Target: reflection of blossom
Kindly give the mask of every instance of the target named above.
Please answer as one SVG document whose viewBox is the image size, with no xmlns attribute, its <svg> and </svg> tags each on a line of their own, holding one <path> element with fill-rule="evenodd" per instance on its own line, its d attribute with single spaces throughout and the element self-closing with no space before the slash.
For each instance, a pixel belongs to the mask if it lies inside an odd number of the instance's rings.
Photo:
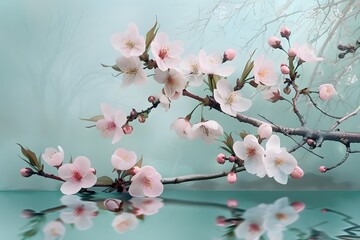
<svg viewBox="0 0 360 240">
<path fill-rule="evenodd" d="M 48 165 L 56 167 L 60 166 L 62 164 L 64 157 L 64 151 L 59 145 L 58 148 L 60 150 L 56 150 L 55 148 L 50 147 L 46 148 L 44 153 L 41 154 L 42 158 Z"/>
<path fill-rule="evenodd" d="M 194 124 L 192 128 L 192 138 L 196 138 L 201 137 L 207 144 L 214 142 L 217 138 L 223 134 L 223 129 L 220 124 L 213 120 L 208 120 L 198 123 Z"/>
<path fill-rule="evenodd" d="M 163 191 L 163 185 L 161 182 L 161 175 L 156 171 L 154 167 L 150 166 L 143 166 L 143 167 L 139 169 L 136 173 L 131 179 L 132 182 L 129 188 L 129 194 L 134 197 L 142 197 L 146 196 L 151 197 L 156 197 L 160 195 Z"/>
<path fill-rule="evenodd" d="M 138 30 L 137 25 L 133 23 L 129 23 L 127 31 L 124 33 L 117 33 L 112 36 L 111 41 L 112 45 L 115 49 L 120 51 L 125 57 L 130 57 L 132 56 L 137 57 L 141 55 L 145 50 L 145 39 L 141 36 L 139 34 Z"/>
<path fill-rule="evenodd" d="M 139 222 L 139 221 L 134 214 L 124 212 L 115 217 L 112 223 L 113 228 L 119 233 L 123 233 L 127 231 L 132 230 L 136 228 Z"/>
<path fill-rule="evenodd" d="M 61 166 L 58 170 L 59 177 L 65 180 L 60 189 L 62 193 L 67 194 L 74 194 L 78 192 L 82 188 L 87 188 L 91 187 L 96 184 L 97 179 L 91 167 L 91 162 L 86 156 L 80 156 L 75 159 L 73 163 L 68 163 Z"/>
<path fill-rule="evenodd" d="M 70 224 L 74 224 L 78 230 L 84 230 L 88 229 L 93 225 L 92 220 L 97 214 L 98 207 L 97 207 L 95 202 L 82 201 L 79 196 L 71 195 L 67 195 L 69 196 L 64 196 L 60 199 L 63 205 L 67 205 L 67 208 L 61 211 L 60 216 L 61 220 L 66 223 Z"/>
<path fill-rule="evenodd" d="M 214 97 L 216 101 L 220 104 L 221 109 L 223 112 L 232 116 L 236 116 L 238 112 L 243 112 L 247 110 L 251 107 L 252 103 L 251 100 L 242 97 L 240 91 L 234 91 L 232 87 L 226 79 L 222 78 L 217 82 L 216 87 L 217 87 L 214 91 Z"/>
<path fill-rule="evenodd" d="M 163 207 L 164 205 L 163 200 L 160 198 L 133 198 L 131 199 L 130 200 L 130 204 L 131 202 L 133 208 L 135 208 L 135 214 L 138 215 L 152 215 L 158 213 L 159 209 Z"/>
<path fill-rule="evenodd" d="M 63 239 L 63 237 L 66 231 L 66 229 L 63 223 L 59 221 L 50 221 L 44 226 L 43 231 L 45 236 L 45 240 L 55 240 L 55 239 L 59 240 Z"/>
<path fill-rule="evenodd" d="M 127 170 L 131 168 L 135 165 L 137 158 L 137 156 L 135 152 L 131 151 L 127 151 L 126 149 L 122 148 L 118 148 L 114 153 L 111 158 L 111 162 L 113 167 L 117 170 Z"/>
<path fill-rule="evenodd" d="M 116 60 L 116 64 L 122 73 L 123 75 L 123 82 L 122 86 L 125 87 L 130 85 L 134 83 L 136 85 L 141 85 L 145 83 L 147 78 L 146 73 L 143 68 L 143 67 L 142 63 L 138 57 L 132 57 L 128 58 L 124 57 L 120 57 Z"/>
<path fill-rule="evenodd" d="M 101 131 L 101 135 L 106 138 L 108 138 L 113 137 L 112 142 L 113 144 L 119 141 L 123 132 L 122 127 L 126 122 L 127 119 L 125 113 L 122 112 L 118 110 L 113 110 L 113 109 L 110 105 L 103 103 L 102 105 L 101 103 L 101 108 L 104 118 L 105 119 L 101 119 L 96 122 L 96 128 Z"/>
</svg>

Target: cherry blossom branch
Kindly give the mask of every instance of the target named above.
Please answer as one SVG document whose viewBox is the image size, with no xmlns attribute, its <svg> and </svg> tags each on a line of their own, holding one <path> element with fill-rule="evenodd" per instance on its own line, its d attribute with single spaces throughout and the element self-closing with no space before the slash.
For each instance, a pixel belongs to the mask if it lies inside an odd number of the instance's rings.
<svg viewBox="0 0 360 240">
<path fill-rule="evenodd" d="M 205 98 L 202 98 L 189 92 L 185 89 L 184 89 L 182 93 L 183 96 L 186 96 L 192 98 L 201 102 L 205 102 Z"/>
<path fill-rule="evenodd" d="M 309 98 L 309 99 L 315 108 L 317 108 L 320 112 L 329 117 L 337 119 L 341 119 L 341 117 L 334 116 L 327 113 L 319 107 L 318 106 L 316 102 L 314 102 L 314 101 L 310 95 L 311 94 L 307 94 L 307 95 Z"/>
<path fill-rule="evenodd" d="M 51 174 L 45 173 L 44 171 L 40 171 L 38 172 L 34 172 L 34 174 L 47 178 L 48 178 L 64 182 L 66 181 L 64 180 L 58 176 Z"/>
<path fill-rule="evenodd" d="M 357 109 L 356 109 L 352 112 L 338 120 L 336 122 L 330 129 L 330 131 L 332 131 L 339 125 L 346 120 L 353 116 L 357 115 L 357 114 L 360 110 L 360 106 L 358 106 Z"/>
<path fill-rule="evenodd" d="M 300 95 L 300 92 L 297 85 L 296 85 L 294 80 L 293 79 L 292 84 L 291 84 L 295 91 L 295 95 L 292 99 L 293 110 L 294 112 L 297 116 L 301 124 L 301 126 L 305 126 L 306 122 L 304 118 L 299 111 L 297 107 L 297 101 Z"/>
<path fill-rule="evenodd" d="M 229 175 L 229 172 L 240 172 L 245 170 L 245 167 L 238 167 L 231 171 L 223 171 L 222 173 L 214 174 L 199 174 L 189 175 L 171 178 L 162 178 L 161 181 L 164 184 L 177 184 L 185 182 L 193 181 L 206 180 L 219 178 L 227 176 L 228 173 Z"/>
<path fill-rule="evenodd" d="M 344 158 L 339 162 L 335 165 L 331 167 L 328 168 L 327 166 L 325 171 L 328 171 L 336 168 L 341 165 L 347 160 L 349 156 L 351 151 L 350 146 L 350 144 L 347 144 L 346 147 L 346 152 Z"/>
</svg>

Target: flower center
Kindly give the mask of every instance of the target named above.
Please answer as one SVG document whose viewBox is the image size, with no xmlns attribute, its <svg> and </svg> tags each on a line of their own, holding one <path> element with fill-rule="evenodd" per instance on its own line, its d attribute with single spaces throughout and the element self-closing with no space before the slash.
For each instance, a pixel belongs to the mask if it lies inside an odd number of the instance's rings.
<svg viewBox="0 0 360 240">
<path fill-rule="evenodd" d="M 260 231 L 260 228 L 258 224 L 253 223 L 249 225 L 249 232 L 252 233 L 256 233 Z"/>
<path fill-rule="evenodd" d="M 82 206 L 77 206 L 79 207 L 75 208 L 73 214 L 74 212 L 74 216 L 79 217 L 77 216 L 82 216 L 84 214 L 85 210 L 84 205 L 80 205 Z"/>
<path fill-rule="evenodd" d="M 73 172 L 72 170 L 72 177 L 75 181 L 79 182 L 82 178 L 82 176 L 79 172 L 79 171 L 74 170 Z"/>
<path fill-rule="evenodd" d="M 126 74 L 131 75 L 135 75 L 137 72 L 137 68 L 128 68 L 123 72 Z"/>
<path fill-rule="evenodd" d="M 152 188 L 152 185 L 150 179 L 146 177 L 144 177 L 143 181 L 143 185 L 147 188 Z"/>
<path fill-rule="evenodd" d="M 284 163 L 284 159 L 278 158 L 275 159 L 275 164 L 278 166 L 283 164 Z"/>
<path fill-rule="evenodd" d="M 167 49 L 161 48 L 163 49 L 160 49 L 158 56 L 162 59 L 166 58 L 168 55 L 168 49 Z"/>
<path fill-rule="evenodd" d="M 207 136 L 209 136 L 210 132 L 208 128 L 202 125 L 201 128 L 203 134 Z"/>
<path fill-rule="evenodd" d="M 280 220 L 286 220 L 288 218 L 286 214 L 282 213 L 277 213 L 276 216 L 277 219 Z"/>
<path fill-rule="evenodd" d="M 195 63 L 191 65 L 192 72 L 190 73 L 193 74 L 198 74 L 199 70 L 199 65 Z"/>
<path fill-rule="evenodd" d="M 129 40 L 126 42 L 126 46 L 130 49 L 134 48 L 135 45 L 133 41 Z"/>
<path fill-rule="evenodd" d="M 50 231 L 51 236 L 56 237 L 60 236 L 60 234 L 56 228 L 52 228 Z"/>
<path fill-rule="evenodd" d="M 268 75 L 268 71 L 266 69 L 262 69 L 258 71 L 258 76 L 261 78 L 263 78 L 267 76 Z"/>
<path fill-rule="evenodd" d="M 256 153 L 256 149 L 253 147 L 250 147 L 246 148 L 246 150 L 248 157 L 253 157 Z"/>
<path fill-rule="evenodd" d="M 235 102 L 236 102 L 236 95 L 233 91 L 226 100 L 226 104 L 231 104 Z"/>
<path fill-rule="evenodd" d="M 116 125 L 113 121 L 109 121 L 107 124 L 107 130 L 112 131 L 116 129 Z"/>
</svg>

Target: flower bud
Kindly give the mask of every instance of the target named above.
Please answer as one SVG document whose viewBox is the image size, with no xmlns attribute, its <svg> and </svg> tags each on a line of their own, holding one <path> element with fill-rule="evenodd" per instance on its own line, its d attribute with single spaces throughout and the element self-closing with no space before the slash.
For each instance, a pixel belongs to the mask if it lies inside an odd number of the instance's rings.
<svg viewBox="0 0 360 240">
<path fill-rule="evenodd" d="M 21 213 L 21 217 L 25 219 L 30 218 L 34 216 L 35 216 L 35 211 L 30 209 L 24 209 Z"/>
<path fill-rule="evenodd" d="M 232 61 L 236 56 L 236 51 L 233 49 L 227 49 L 224 53 L 223 59 L 224 63 L 226 61 Z"/>
<path fill-rule="evenodd" d="M 321 173 L 325 173 L 327 170 L 328 169 L 324 166 L 320 166 L 319 169 L 319 170 Z"/>
<path fill-rule="evenodd" d="M 281 68 L 280 69 L 283 75 L 284 74 L 289 74 L 290 72 L 290 70 L 288 66 L 284 64 L 281 64 Z"/>
<path fill-rule="evenodd" d="M 292 173 L 290 175 L 291 177 L 296 179 L 301 178 L 304 176 L 304 171 L 298 166 L 296 166 Z"/>
<path fill-rule="evenodd" d="M 127 135 L 132 133 L 133 129 L 133 127 L 127 124 L 123 126 L 122 129 L 125 135 L 126 134 Z"/>
<path fill-rule="evenodd" d="M 296 49 L 292 48 L 289 48 L 288 50 L 288 54 L 290 57 L 294 57 L 297 56 L 297 52 Z"/>
<path fill-rule="evenodd" d="M 287 88 L 286 86 L 283 90 L 283 92 L 288 95 L 291 93 L 291 88 L 287 86 Z"/>
<path fill-rule="evenodd" d="M 325 101 L 331 99 L 336 93 L 336 91 L 333 85 L 331 84 L 323 84 L 319 86 L 319 95 L 320 99 Z"/>
<path fill-rule="evenodd" d="M 277 48 L 282 48 L 281 44 L 281 40 L 278 38 L 274 36 L 273 36 L 268 39 L 268 43 L 271 47 L 276 49 Z"/>
<path fill-rule="evenodd" d="M 347 47 L 341 44 L 340 44 L 337 46 L 338 50 L 343 51 L 347 50 Z"/>
<path fill-rule="evenodd" d="M 104 207 L 108 210 L 114 212 L 118 212 L 122 210 L 123 201 L 119 199 L 109 198 L 107 199 L 103 202 Z"/>
<path fill-rule="evenodd" d="M 289 39 L 289 37 L 291 34 L 291 30 L 287 27 L 283 27 L 280 29 L 280 33 L 281 37 L 283 37 L 287 39 Z"/>
<path fill-rule="evenodd" d="M 156 99 L 154 96 L 149 96 L 148 98 L 148 102 L 153 103 L 157 100 Z"/>
<path fill-rule="evenodd" d="M 146 119 L 144 115 L 139 115 L 138 120 L 140 123 L 145 123 Z"/>
<path fill-rule="evenodd" d="M 140 168 L 138 166 L 134 166 L 131 170 L 133 173 L 134 176 L 138 171 L 139 173 Z"/>
<path fill-rule="evenodd" d="M 226 218 L 223 216 L 218 216 L 216 219 L 216 225 L 219 226 L 224 226 L 226 222 Z"/>
<path fill-rule="evenodd" d="M 237 180 L 237 176 L 235 172 L 231 172 L 229 173 L 228 173 L 227 177 L 227 181 L 231 184 L 235 183 Z"/>
<path fill-rule="evenodd" d="M 219 164 L 224 164 L 225 162 L 225 160 L 226 156 L 222 153 L 218 154 L 218 155 L 216 159 Z"/>
<path fill-rule="evenodd" d="M 90 172 L 94 174 L 96 174 L 96 170 L 94 168 L 90 168 L 89 171 Z"/>
<path fill-rule="evenodd" d="M 238 203 L 236 199 L 231 199 L 227 200 L 227 206 L 230 208 L 236 208 L 238 205 Z"/>
<path fill-rule="evenodd" d="M 272 134 L 272 126 L 270 124 L 266 123 L 262 123 L 258 128 L 258 134 L 260 137 L 260 138 L 264 139 L 269 138 Z"/>
<path fill-rule="evenodd" d="M 305 209 L 305 204 L 303 202 L 299 202 L 297 201 L 290 204 L 293 208 L 294 208 L 297 213 L 299 213 Z"/>
<path fill-rule="evenodd" d="M 20 170 L 20 174 L 24 177 L 29 177 L 33 175 L 34 173 L 34 171 L 30 168 L 23 168 Z"/>
<path fill-rule="evenodd" d="M 228 158 L 229 162 L 235 162 L 236 158 L 236 157 L 232 155 Z"/>
<path fill-rule="evenodd" d="M 338 58 L 343 59 L 345 57 L 346 53 L 339 53 L 338 56 Z"/>
<path fill-rule="evenodd" d="M 309 138 L 309 139 L 306 140 L 306 141 L 308 145 L 308 146 L 312 147 L 316 145 L 316 143 L 314 139 Z"/>
</svg>

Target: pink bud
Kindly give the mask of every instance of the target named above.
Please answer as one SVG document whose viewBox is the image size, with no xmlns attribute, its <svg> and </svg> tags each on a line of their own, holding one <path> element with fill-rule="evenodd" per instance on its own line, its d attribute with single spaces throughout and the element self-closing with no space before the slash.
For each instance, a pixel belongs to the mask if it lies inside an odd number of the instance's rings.
<svg viewBox="0 0 360 240">
<path fill-rule="evenodd" d="M 290 70 L 288 66 L 284 64 L 281 64 L 281 70 L 282 74 L 289 74 L 290 72 Z"/>
<path fill-rule="evenodd" d="M 27 219 L 27 218 L 31 218 L 31 217 L 35 216 L 35 211 L 30 209 L 24 209 L 21 213 L 21 217 Z"/>
<path fill-rule="evenodd" d="M 327 170 L 328 169 L 324 166 L 320 166 L 319 169 L 320 172 L 325 173 Z"/>
<path fill-rule="evenodd" d="M 223 216 L 218 216 L 216 219 L 216 225 L 219 226 L 224 226 L 226 221 L 225 217 Z"/>
<path fill-rule="evenodd" d="M 95 212 L 91 212 L 90 215 L 90 216 L 94 217 L 98 216 L 99 212 L 97 211 L 93 211 Z"/>
<path fill-rule="evenodd" d="M 133 127 L 127 124 L 123 126 L 122 129 L 125 135 L 126 134 L 127 135 L 132 133 L 133 129 Z"/>
<path fill-rule="evenodd" d="M 326 210 L 328 209 L 324 208 L 320 210 L 322 213 L 326 213 L 328 211 Z"/>
<path fill-rule="evenodd" d="M 218 155 L 216 159 L 219 164 L 224 164 L 225 162 L 225 160 L 226 156 L 222 153 L 218 154 Z"/>
<path fill-rule="evenodd" d="M 122 210 L 123 201 L 119 199 L 107 198 L 109 199 L 104 200 L 103 204 L 106 209 L 113 212 L 118 212 Z"/>
<path fill-rule="evenodd" d="M 137 166 L 135 166 L 131 169 L 134 174 L 135 175 L 138 171 L 139 173 L 140 168 Z"/>
<path fill-rule="evenodd" d="M 295 211 L 298 213 L 304 210 L 305 208 L 305 204 L 303 202 L 299 202 L 297 201 L 292 203 L 291 202 L 291 206 L 295 209 Z"/>
<path fill-rule="evenodd" d="M 308 146 L 315 146 L 316 144 L 315 140 L 310 138 L 306 140 L 308 141 L 307 142 Z"/>
<path fill-rule="evenodd" d="M 236 208 L 238 205 L 238 203 L 236 199 L 231 199 L 227 200 L 227 206 L 230 208 Z"/>
<path fill-rule="evenodd" d="M 131 113 L 130 111 L 130 116 L 133 117 L 137 114 L 137 111 L 134 109 L 132 109 Z"/>
<path fill-rule="evenodd" d="M 235 172 L 231 172 L 229 173 L 228 173 L 227 177 L 227 181 L 231 184 L 235 183 L 237 180 L 237 176 Z"/>
<path fill-rule="evenodd" d="M 96 174 L 96 170 L 94 168 L 90 168 L 89 171 L 90 172 L 94 174 Z"/>
<path fill-rule="evenodd" d="M 319 86 L 319 95 L 320 99 L 325 101 L 331 99 L 336 93 L 336 91 L 333 85 L 331 84 L 323 84 Z"/>
<path fill-rule="evenodd" d="M 280 30 L 280 35 L 285 38 L 288 39 L 289 39 L 289 37 L 291 34 L 291 30 L 287 27 L 282 27 Z"/>
<path fill-rule="evenodd" d="M 148 99 L 148 100 L 150 103 L 154 103 L 156 100 L 157 99 L 153 96 L 149 96 Z"/>
<path fill-rule="evenodd" d="M 298 166 L 296 166 L 292 173 L 290 175 L 291 177 L 296 179 L 301 178 L 304 176 L 304 171 Z"/>
<path fill-rule="evenodd" d="M 232 61 L 236 56 L 236 51 L 233 49 L 227 49 L 224 53 L 224 61 Z"/>
<path fill-rule="evenodd" d="M 272 47 L 276 49 L 277 48 L 282 48 L 281 44 L 281 40 L 278 38 L 274 36 L 270 37 L 268 40 L 268 44 Z"/>
<path fill-rule="evenodd" d="M 140 115 L 138 118 L 138 120 L 140 123 L 144 123 L 146 120 L 146 119 L 144 115 Z"/>
<path fill-rule="evenodd" d="M 294 57 L 297 56 L 297 52 L 296 49 L 292 48 L 289 48 L 288 50 L 288 54 L 290 57 Z"/>
<path fill-rule="evenodd" d="M 24 177 L 29 177 L 33 175 L 34 173 L 34 171 L 30 168 L 23 168 L 20 170 L 20 174 Z"/>
<path fill-rule="evenodd" d="M 236 158 L 236 157 L 232 155 L 228 158 L 229 162 L 235 162 Z"/>
<path fill-rule="evenodd" d="M 259 127 L 258 130 L 258 134 L 260 137 L 260 138 L 264 139 L 269 138 L 272 134 L 272 126 L 270 124 L 266 123 L 262 123 Z"/>
</svg>

